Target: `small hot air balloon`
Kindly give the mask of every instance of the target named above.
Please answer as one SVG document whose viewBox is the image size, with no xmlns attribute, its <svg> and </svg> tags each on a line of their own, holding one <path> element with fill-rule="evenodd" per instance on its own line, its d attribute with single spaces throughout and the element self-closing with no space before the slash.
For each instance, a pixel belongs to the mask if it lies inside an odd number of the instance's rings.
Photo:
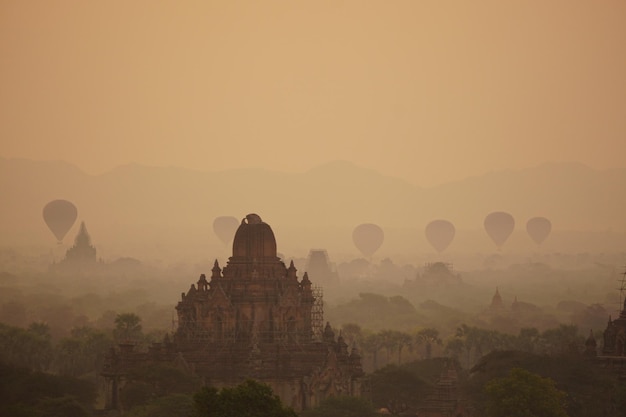
<svg viewBox="0 0 626 417">
<path fill-rule="evenodd" d="M 366 257 L 370 257 L 379 249 L 383 242 L 384 238 L 384 232 L 378 225 L 370 223 L 365 223 L 357 226 L 353 231 L 352 235 L 353 241 L 358 250 Z"/>
<path fill-rule="evenodd" d="M 446 220 L 439 219 L 429 222 L 425 229 L 425 235 L 430 244 L 439 252 L 444 251 L 451 243 L 455 235 L 455 228 L 453 224 Z"/>
<path fill-rule="evenodd" d="M 506 241 L 514 230 L 515 222 L 513 216 L 505 212 L 493 212 L 488 214 L 484 220 L 484 227 L 487 233 L 497 246 L 499 250 Z"/>
<path fill-rule="evenodd" d="M 214 219 L 213 224 L 213 229 L 215 233 L 221 241 L 225 244 L 231 241 L 234 237 L 236 231 L 240 224 L 240 221 L 236 217 L 230 216 L 219 216 Z"/>
<path fill-rule="evenodd" d="M 529 219 L 526 225 L 527 233 L 536 244 L 540 245 L 549 235 L 551 231 L 552 226 L 550 220 L 544 217 L 534 217 Z"/>
<path fill-rule="evenodd" d="M 74 204 L 66 200 L 58 199 L 60 200 L 54 200 L 45 205 L 43 209 L 43 218 L 48 227 L 60 243 L 73 225 L 77 217 L 77 209 Z"/>
</svg>

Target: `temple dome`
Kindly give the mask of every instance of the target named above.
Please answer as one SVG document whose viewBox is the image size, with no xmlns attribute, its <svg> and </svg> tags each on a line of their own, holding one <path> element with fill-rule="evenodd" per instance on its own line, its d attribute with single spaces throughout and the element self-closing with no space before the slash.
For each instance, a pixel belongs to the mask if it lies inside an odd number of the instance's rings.
<svg viewBox="0 0 626 417">
<path fill-rule="evenodd" d="M 277 254 L 277 248 L 274 234 L 270 226 L 262 221 L 260 217 L 256 214 L 248 214 L 242 221 L 235 234 L 233 245 L 233 257 L 237 258 L 241 257 L 250 259 L 271 258 L 276 258 Z"/>
</svg>

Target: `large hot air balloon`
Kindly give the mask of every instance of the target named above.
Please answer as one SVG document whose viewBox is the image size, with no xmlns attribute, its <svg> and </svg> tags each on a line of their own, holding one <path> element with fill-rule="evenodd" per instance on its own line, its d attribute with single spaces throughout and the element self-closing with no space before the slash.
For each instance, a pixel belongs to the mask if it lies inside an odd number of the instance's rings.
<svg viewBox="0 0 626 417">
<path fill-rule="evenodd" d="M 379 249 L 383 242 L 384 238 L 384 232 L 377 224 L 365 223 L 357 226 L 353 231 L 352 235 L 353 241 L 358 250 L 366 257 L 370 257 Z"/>
<path fill-rule="evenodd" d="M 77 209 L 74 204 L 66 200 L 58 199 L 60 200 L 54 200 L 45 205 L 43 209 L 43 218 L 48 227 L 60 243 L 73 225 L 77 217 Z"/>
<path fill-rule="evenodd" d="M 533 241 L 539 245 L 547 238 L 551 231 L 552 226 L 550 220 L 544 217 L 534 217 L 529 219 L 526 225 L 527 232 Z"/>
<path fill-rule="evenodd" d="M 453 224 L 446 220 L 439 219 L 429 222 L 425 229 L 425 235 L 430 244 L 439 252 L 444 251 L 451 243 L 455 235 L 455 228 Z"/>
<path fill-rule="evenodd" d="M 515 222 L 513 217 L 509 213 L 503 212 L 493 212 L 488 214 L 484 220 L 484 227 L 487 233 L 497 246 L 499 250 L 506 241 L 514 230 Z"/>
<path fill-rule="evenodd" d="M 226 244 L 232 240 L 239 225 L 240 225 L 240 221 L 236 217 L 230 216 L 219 216 L 214 219 L 213 224 L 213 229 L 215 233 L 222 242 Z"/>
</svg>

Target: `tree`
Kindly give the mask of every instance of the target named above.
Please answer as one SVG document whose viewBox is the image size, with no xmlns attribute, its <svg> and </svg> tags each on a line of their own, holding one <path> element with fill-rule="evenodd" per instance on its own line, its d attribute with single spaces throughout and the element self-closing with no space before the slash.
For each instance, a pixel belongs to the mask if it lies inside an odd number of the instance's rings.
<svg viewBox="0 0 626 417">
<path fill-rule="evenodd" d="M 399 332 L 391 330 L 384 330 L 379 333 L 381 339 L 382 347 L 384 347 L 386 351 L 386 363 L 389 364 L 390 362 L 390 355 L 393 350 L 398 347 L 398 339 L 397 335 Z"/>
<path fill-rule="evenodd" d="M 471 327 L 463 324 L 457 328 L 455 337 L 459 338 L 463 341 L 463 345 L 467 358 L 467 369 L 471 368 L 472 364 L 472 351 L 475 358 L 480 359 L 483 355 L 483 350 L 485 346 L 490 346 L 491 342 L 492 334 L 487 330 L 476 327 Z"/>
<path fill-rule="evenodd" d="M 133 408 L 130 412 L 124 414 L 129 417 L 169 417 L 173 416 L 180 417 L 195 417 L 193 400 L 190 395 L 182 394 L 172 394 L 167 396 L 158 398 L 145 406 Z"/>
<path fill-rule="evenodd" d="M 205 387 L 194 395 L 194 403 L 199 417 L 297 417 L 297 414 L 290 408 L 283 406 L 279 397 L 274 394 L 270 386 L 250 379 L 237 386 L 228 388 L 223 388 L 219 391 L 213 387 Z"/>
<path fill-rule="evenodd" d="M 37 404 L 37 408 L 41 414 L 47 417 L 88 417 L 92 415 L 89 409 L 72 397 L 68 396 L 61 396 L 63 397 L 51 398 L 44 398 Z"/>
<path fill-rule="evenodd" d="M 365 399 L 353 397 L 330 397 L 321 402 L 317 407 L 305 410 L 300 413 L 300 417 L 375 417 L 379 415 L 374 409 L 371 403 Z"/>
<path fill-rule="evenodd" d="M 137 315 L 133 313 L 123 313 L 117 315 L 115 319 L 115 326 L 114 332 L 115 338 L 119 341 L 137 341 L 141 336 L 142 329 L 141 322 L 141 318 Z"/>
<path fill-rule="evenodd" d="M 60 375 L 66 375 L 75 377 L 81 374 L 81 345 L 80 341 L 74 338 L 64 338 L 59 343 L 57 348 L 58 352 L 57 361 L 59 368 Z"/>
<path fill-rule="evenodd" d="M 404 347 L 408 347 L 412 350 L 412 345 L 413 339 L 409 334 L 402 332 L 397 332 L 396 335 L 397 340 L 398 360 L 398 364 L 399 366 L 402 362 L 402 351 Z"/>
<path fill-rule="evenodd" d="M 522 328 L 519 332 L 517 344 L 518 349 L 526 352 L 533 353 L 537 346 L 539 339 L 539 330 L 535 328 Z"/>
<path fill-rule="evenodd" d="M 447 341 L 445 346 L 444 351 L 448 356 L 457 359 L 455 360 L 460 360 L 461 356 L 465 349 L 465 347 L 463 339 L 457 337 L 453 337 Z"/>
<path fill-rule="evenodd" d="M 84 325 L 71 330 L 71 336 L 60 340 L 57 347 L 56 365 L 59 373 L 64 375 L 77 376 L 100 370 L 103 366 L 105 353 L 109 350 L 111 343 L 110 338 L 104 333 Z"/>
<path fill-rule="evenodd" d="M 0 323 L 0 361 L 38 371 L 44 371 L 49 367 L 53 354 L 53 350 L 51 342 L 51 338 L 45 325 L 33 324 L 26 330 L 21 328 L 5 325 Z"/>
<path fill-rule="evenodd" d="M 439 337 L 439 333 L 437 329 L 431 328 L 426 328 L 419 331 L 416 336 L 416 343 L 419 345 L 425 345 L 426 355 L 426 359 L 430 359 L 432 354 L 432 345 L 435 344 L 441 345 L 443 343 Z"/>
<path fill-rule="evenodd" d="M 362 343 L 363 351 L 372 354 L 373 364 L 373 370 L 377 369 L 378 365 L 378 352 L 383 345 L 383 339 L 379 333 L 375 333 L 373 334 L 369 334 L 365 336 Z"/>
<path fill-rule="evenodd" d="M 506 416 L 511 417 L 567 417 L 565 406 L 566 393 L 557 389 L 553 380 L 549 378 L 545 378 L 520 368 L 512 368 L 507 377 L 495 379 L 489 382 L 485 388 L 487 396 L 487 416 L 492 417 Z"/>
<path fill-rule="evenodd" d="M 342 326 L 342 334 L 344 338 L 350 341 L 350 343 L 355 343 L 359 344 L 362 342 L 363 336 L 361 327 L 357 324 L 353 323 L 347 323 Z"/>
<path fill-rule="evenodd" d="M 405 365 L 400 366 L 394 365 L 389 365 L 372 373 L 370 377 L 371 391 L 371 396 L 373 404 L 376 408 L 394 408 L 398 408 L 399 405 L 404 405 L 411 409 L 415 409 L 417 403 L 430 389 L 430 384 L 421 378 L 418 373 L 411 370 Z"/>
<path fill-rule="evenodd" d="M 561 354 L 574 354 L 578 353 L 580 347 L 584 345 L 584 337 L 578 334 L 578 327 L 575 325 L 569 325 L 561 324 L 558 328 L 545 330 L 541 335 L 541 342 L 543 343 L 545 353 L 550 355 Z"/>
<path fill-rule="evenodd" d="M 120 399 L 125 408 L 130 409 L 134 407 L 149 406 L 153 402 L 161 398 L 175 394 L 183 394 L 193 392 L 202 384 L 198 377 L 191 375 L 187 372 L 174 366 L 163 364 L 150 364 L 144 366 L 134 367 L 126 376 L 126 383 L 120 393 Z"/>
<path fill-rule="evenodd" d="M 14 364 L 9 365 L 0 361 L 0 416 L 55 416 L 81 417 L 90 415 L 89 411 L 96 398 L 97 394 L 95 385 L 88 381 L 75 378 L 54 375 L 41 372 L 34 372 Z"/>
</svg>

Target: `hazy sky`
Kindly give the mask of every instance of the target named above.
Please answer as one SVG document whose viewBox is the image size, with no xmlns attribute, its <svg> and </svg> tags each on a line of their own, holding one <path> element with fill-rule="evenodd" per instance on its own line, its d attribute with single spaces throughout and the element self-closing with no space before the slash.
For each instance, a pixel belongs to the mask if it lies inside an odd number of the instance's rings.
<svg viewBox="0 0 626 417">
<path fill-rule="evenodd" d="M 66 160 L 93 174 L 130 162 L 211 170 L 251 167 L 300 172 L 330 160 L 344 159 L 424 186 L 506 168 L 523 168 L 549 161 L 580 161 L 596 168 L 626 167 L 626 1 L 457 1 L 270 1 L 60 1 L 0 0 L 0 156 Z"/>
</svg>

